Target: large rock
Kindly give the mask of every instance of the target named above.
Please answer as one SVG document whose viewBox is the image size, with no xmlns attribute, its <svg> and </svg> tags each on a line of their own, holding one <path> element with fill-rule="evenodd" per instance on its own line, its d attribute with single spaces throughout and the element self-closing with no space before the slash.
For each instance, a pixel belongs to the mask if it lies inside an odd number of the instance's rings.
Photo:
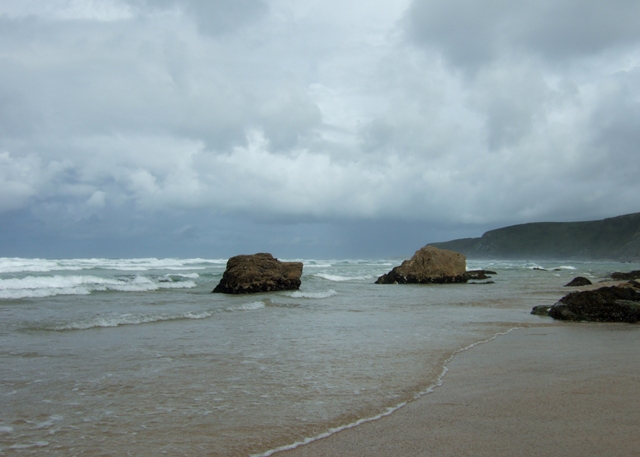
<svg viewBox="0 0 640 457">
<path fill-rule="evenodd" d="M 439 249 L 431 245 L 427 245 L 416 252 L 412 258 L 404 261 L 401 265 L 394 268 L 388 273 L 381 276 L 377 279 L 376 284 L 404 284 L 413 283 L 417 284 L 440 283 L 452 283 L 465 282 L 469 279 L 466 274 L 466 259 L 463 255 L 453 251 Z"/>
<path fill-rule="evenodd" d="M 268 253 L 259 253 L 252 255 L 240 255 L 233 257 L 228 260 L 226 269 L 220 282 L 213 291 L 215 293 L 244 294 L 286 290 L 297 290 L 301 284 L 300 278 L 302 274 L 303 266 L 302 262 L 281 262 Z"/>
<path fill-rule="evenodd" d="M 559 301 L 549 308 L 548 315 L 555 319 L 573 321 L 612 322 L 622 322 L 635 323 L 640 321 L 640 294 L 632 287 L 611 286 L 589 291 L 574 292 L 565 296 Z M 533 309 L 532 314 L 543 314 L 540 306 Z"/>
</svg>

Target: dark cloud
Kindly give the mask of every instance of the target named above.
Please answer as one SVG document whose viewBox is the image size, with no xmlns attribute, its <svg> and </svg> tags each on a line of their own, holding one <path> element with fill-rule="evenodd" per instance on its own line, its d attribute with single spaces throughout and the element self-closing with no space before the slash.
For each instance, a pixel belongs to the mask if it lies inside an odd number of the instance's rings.
<svg viewBox="0 0 640 457">
<path fill-rule="evenodd" d="M 408 36 L 417 43 L 442 50 L 446 58 L 456 65 L 467 68 L 477 68 L 500 57 L 521 58 L 523 53 L 555 61 L 592 56 L 612 48 L 632 45 L 640 41 L 640 32 L 636 18 L 640 16 L 640 3 L 626 0 L 614 0 L 610 2 L 571 0 L 529 0 L 521 1 L 495 0 L 484 2 L 473 0 L 414 0 L 406 15 Z"/>
<path fill-rule="evenodd" d="M 635 164 L 640 151 L 640 101 L 637 96 L 640 92 L 640 68 L 636 67 L 633 71 L 617 73 L 609 82 L 606 88 L 600 96 L 589 120 L 592 155 L 600 158 L 597 168 L 593 170 L 595 176 L 616 177 L 616 187 L 620 186 L 622 194 L 629 189 L 634 187 L 637 180 L 637 173 L 634 167 L 629 168 L 628 164 Z"/>
</svg>

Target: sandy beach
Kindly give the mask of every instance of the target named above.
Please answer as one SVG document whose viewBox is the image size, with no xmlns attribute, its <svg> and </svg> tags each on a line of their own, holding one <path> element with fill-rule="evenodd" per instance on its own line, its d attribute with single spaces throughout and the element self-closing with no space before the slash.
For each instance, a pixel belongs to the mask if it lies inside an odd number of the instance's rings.
<svg viewBox="0 0 640 457">
<path fill-rule="evenodd" d="M 640 326 L 623 324 L 591 324 L 579 323 L 523 328 L 458 354 L 450 364 L 442 386 L 387 417 L 352 428 L 292 450 L 276 453 L 278 457 L 364 456 L 372 457 L 459 456 L 608 456 L 640 456 L 640 440 Z"/>
</svg>

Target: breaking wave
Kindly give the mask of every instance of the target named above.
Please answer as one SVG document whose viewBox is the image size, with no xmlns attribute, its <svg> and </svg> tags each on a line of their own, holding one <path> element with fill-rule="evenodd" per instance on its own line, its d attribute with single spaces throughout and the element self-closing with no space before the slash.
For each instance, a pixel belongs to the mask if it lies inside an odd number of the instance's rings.
<svg viewBox="0 0 640 457">
<path fill-rule="evenodd" d="M 124 277 L 118 278 L 110 277 L 108 278 L 90 275 L 83 275 L 63 276 L 57 275 L 55 276 L 29 276 L 21 278 L 0 279 L 0 299 L 40 298 L 61 295 L 87 295 L 93 292 L 102 291 L 140 292 L 164 289 L 180 289 L 196 287 L 195 281 L 189 280 L 176 280 L 169 276 L 153 279 L 143 276 Z"/>
<path fill-rule="evenodd" d="M 312 276 L 314 276 L 331 281 L 338 282 L 350 281 L 365 280 L 373 279 L 374 277 L 370 275 L 353 276 L 335 275 L 328 274 L 324 273 L 317 273 Z"/>
<path fill-rule="evenodd" d="M 337 291 L 330 289 L 326 291 L 313 292 L 297 291 L 291 292 L 284 294 L 292 298 L 320 299 L 327 298 L 337 295 Z"/>
<path fill-rule="evenodd" d="M 102 317 L 96 317 L 89 319 L 63 324 L 43 326 L 44 327 L 33 327 L 32 329 L 57 331 L 80 330 L 85 330 L 93 328 L 99 328 L 116 327 L 126 325 L 136 325 L 166 321 L 190 319 L 205 319 L 210 317 L 215 314 L 215 311 L 203 311 L 199 312 L 188 312 L 170 315 L 169 314 L 151 315 L 144 315 L 124 314 L 116 316 Z"/>
<path fill-rule="evenodd" d="M 131 259 L 104 259 L 100 258 L 86 259 L 58 259 L 54 260 L 44 259 L 6 258 L 0 258 L 0 273 L 39 273 L 55 271 L 75 271 L 96 269 L 128 271 L 169 270 L 175 271 L 186 270 L 201 270 L 213 267 L 224 267 L 227 259 L 161 259 L 153 258 Z"/>
</svg>

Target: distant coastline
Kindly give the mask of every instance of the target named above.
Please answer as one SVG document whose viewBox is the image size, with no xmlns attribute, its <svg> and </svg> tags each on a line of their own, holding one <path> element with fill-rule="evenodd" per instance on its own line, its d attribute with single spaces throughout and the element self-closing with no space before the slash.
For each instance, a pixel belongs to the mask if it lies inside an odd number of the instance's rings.
<svg viewBox="0 0 640 457">
<path fill-rule="evenodd" d="M 593 221 L 575 222 L 536 222 L 510 226 L 489 231 L 478 238 L 467 238 L 431 244 L 439 248 L 460 252 L 469 258 L 478 259 L 559 259 L 633 261 L 640 260 L 640 212 L 616 217 Z"/>
</svg>

